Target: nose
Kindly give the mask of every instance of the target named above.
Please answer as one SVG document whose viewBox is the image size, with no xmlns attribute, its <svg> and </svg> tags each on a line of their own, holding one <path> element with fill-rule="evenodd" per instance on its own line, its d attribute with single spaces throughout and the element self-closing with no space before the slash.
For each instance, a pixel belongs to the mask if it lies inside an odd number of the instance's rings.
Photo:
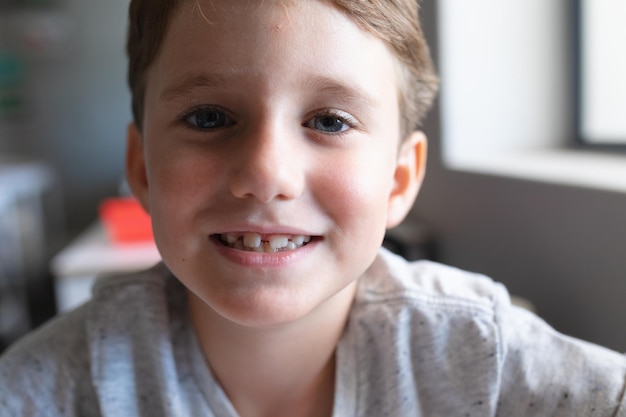
<svg viewBox="0 0 626 417">
<path fill-rule="evenodd" d="M 304 168 L 301 157 L 303 153 L 296 136 L 288 134 L 288 129 L 282 128 L 276 123 L 266 123 L 262 126 L 252 127 L 242 140 L 233 155 L 234 166 L 230 179 L 230 190 L 233 196 L 240 198 L 254 198 L 261 202 L 266 203 L 276 200 L 280 201 L 293 200 L 302 194 L 304 187 Z"/>
</svg>

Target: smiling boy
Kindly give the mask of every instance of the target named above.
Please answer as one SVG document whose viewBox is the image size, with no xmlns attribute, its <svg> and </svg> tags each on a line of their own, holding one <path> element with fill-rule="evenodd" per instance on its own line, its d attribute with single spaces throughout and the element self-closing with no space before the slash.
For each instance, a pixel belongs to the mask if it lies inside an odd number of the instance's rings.
<svg viewBox="0 0 626 417">
<path fill-rule="evenodd" d="M 223 2 L 184 3 L 172 19 L 160 51 L 145 75 L 146 88 L 140 124 L 130 127 L 128 153 L 129 183 L 153 219 L 155 238 L 166 265 L 189 289 L 189 310 L 199 342 L 214 374 L 242 415 L 331 415 L 334 386 L 334 353 L 354 297 L 357 281 L 375 258 L 387 227 L 398 224 L 410 208 L 422 174 L 425 142 L 422 135 L 414 132 L 401 144 L 399 104 L 400 65 L 385 43 L 360 28 L 331 4 L 317 1 L 255 3 Z"/>
<path fill-rule="evenodd" d="M 425 171 L 426 139 L 417 127 L 431 104 L 437 85 L 413 0 L 264 0 L 133 0 L 130 9 L 129 50 L 134 122 L 128 129 L 127 177 L 134 194 L 152 217 L 154 236 L 164 263 L 136 275 L 100 279 L 91 302 L 20 341 L 0 362 L 0 408 L 2 416 L 213 416 L 224 417 L 375 416 L 626 416 L 622 398 L 626 365 L 622 355 L 558 334 L 534 316 L 510 305 L 505 289 L 486 278 L 427 262 L 409 263 L 379 248 L 386 229 L 398 225 L 412 207 Z"/>
</svg>

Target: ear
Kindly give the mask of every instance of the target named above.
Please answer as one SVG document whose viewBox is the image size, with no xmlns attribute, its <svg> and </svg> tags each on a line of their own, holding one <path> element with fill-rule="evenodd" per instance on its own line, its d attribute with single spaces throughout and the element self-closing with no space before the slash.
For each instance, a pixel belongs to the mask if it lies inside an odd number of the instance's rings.
<svg viewBox="0 0 626 417">
<path fill-rule="evenodd" d="M 126 164 L 126 177 L 130 188 L 133 194 L 147 212 L 149 213 L 149 189 L 144 152 L 144 142 L 142 134 L 136 124 L 133 123 L 128 126 L 127 133 Z"/>
<path fill-rule="evenodd" d="M 404 219 L 412 207 L 416 198 L 424 178 L 427 155 L 427 142 L 426 137 L 422 131 L 414 131 L 408 137 L 404 139 L 399 152 L 398 159 L 394 175 L 394 185 L 389 197 L 387 213 L 387 228 L 392 228 L 400 224 Z"/>
</svg>

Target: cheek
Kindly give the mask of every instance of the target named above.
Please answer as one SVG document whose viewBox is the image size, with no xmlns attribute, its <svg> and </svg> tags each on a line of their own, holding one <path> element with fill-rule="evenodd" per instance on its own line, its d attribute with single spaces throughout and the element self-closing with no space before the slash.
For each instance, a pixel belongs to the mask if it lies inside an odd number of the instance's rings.
<svg viewBox="0 0 626 417">
<path fill-rule="evenodd" d="M 220 164 L 219 159 L 193 149 L 179 149 L 172 148 L 155 149 L 149 157 L 152 162 L 148 175 L 152 192 L 156 201 L 176 197 L 186 200 L 198 197 L 210 189 L 216 178 L 216 173 L 220 171 Z M 165 203 L 178 204 L 178 201 L 165 201 Z"/>
<path fill-rule="evenodd" d="M 323 199 L 325 213 L 333 224 L 327 240 L 329 250 L 327 264 L 340 267 L 340 283 L 357 278 L 371 265 L 382 243 L 386 228 L 387 208 L 387 198 L 390 188 L 390 181 L 386 178 L 391 175 L 388 169 L 374 169 L 366 164 L 357 163 L 349 166 L 336 165 L 331 169 L 326 170 L 323 187 L 319 187 L 318 199 Z"/>
<path fill-rule="evenodd" d="M 323 184 L 318 187 L 327 206 L 338 227 L 346 236 L 359 235 L 363 233 L 374 234 L 382 239 L 386 223 L 388 198 L 393 184 L 393 168 L 389 158 L 385 158 L 384 153 L 373 152 L 374 157 L 365 157 L 348 160 L 341 164 L 334 164 L 333 169 L 324 170 Z"/>
<path fill-rule="evenodd" d="M 199 207 L 211 200 L 216 192 L 219 180 L 218 173 L 220 169 L 219 162 L 198 152 L 170 149 L 155 149 L 149 159 L 152 163 L 148 171 L 148 178 L 150 190 L 151 211 L 156 232 L 169 228 L 171 233 L 177 229 L 181 231 L 190 228 L 189 222 L 194 220 L 193 213 L 198 211 Z"/>
</svg>

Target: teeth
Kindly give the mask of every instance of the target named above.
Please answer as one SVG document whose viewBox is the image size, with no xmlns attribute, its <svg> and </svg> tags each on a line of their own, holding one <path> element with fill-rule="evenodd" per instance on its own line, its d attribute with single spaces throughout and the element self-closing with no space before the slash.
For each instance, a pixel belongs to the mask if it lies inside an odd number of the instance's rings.
<svg viewBox="0 0 626 417">
<path fill-rule="evenodd" d="M 243 236 L 243 242 L 246 247 L 253 248 L 258 248 L 261 244 L 261 237 L 259 234 L 253 233 L 245 233 Z"/>
<path fill-rule="evenodd" d="M 287 247 L 289 240 L 287 236 L 271 236 L 269 240 L 269 244 L 272 249 L 278 249 L 282 248 Z"/>
<path fill-rule="evenodd" d="M 231 244 L 231 245 L 237 242 L 238 238 L 235 234 L 231 233 L 226 233 L 228 234 L 223 235 L 223 237 L 227 243 Z"/>
<path fill-rule="evenodd" d="M 302 235 L 270 235 L 264 240 L 261 234 L 250 232 L 245 233 L 225 233 L 220 235 L 221 241 L 228 246 L 234 249 L 258 252 L 266 252 L 270 253 L 288 250 L 294 250 L 311 241 L 311 237 Z"/>
</svg>

